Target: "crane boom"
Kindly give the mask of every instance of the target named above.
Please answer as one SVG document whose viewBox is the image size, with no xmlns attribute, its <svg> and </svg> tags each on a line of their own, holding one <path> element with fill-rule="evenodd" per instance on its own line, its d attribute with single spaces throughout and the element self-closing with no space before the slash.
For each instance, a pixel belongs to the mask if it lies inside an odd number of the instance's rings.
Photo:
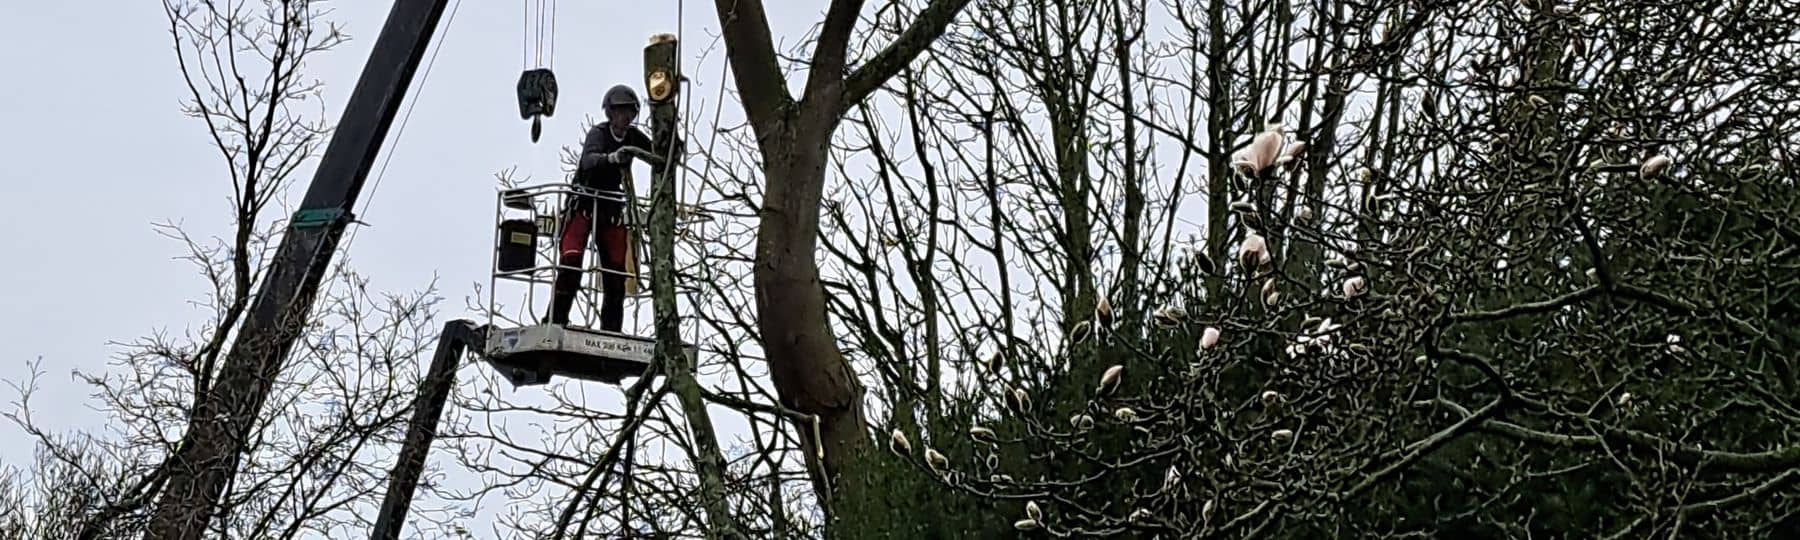
<svg viewBox="0 0 1800 540">
<path fill-rule="evenodd" d="M 351 216 L 351 212 L 447 4 L 447 0 L 396 0 L 392 7 L 298 210 L 288 225 L 276 255 L 214 383 L 195 406 L 176 454 L 164 466 L 170 476 L 145 538 L 149 540 L 197 540 L 203 537 L 225 486 L 234 475 L 252 429 L 294 343 L 308 319 L 317 290 Z"/>
</svg>

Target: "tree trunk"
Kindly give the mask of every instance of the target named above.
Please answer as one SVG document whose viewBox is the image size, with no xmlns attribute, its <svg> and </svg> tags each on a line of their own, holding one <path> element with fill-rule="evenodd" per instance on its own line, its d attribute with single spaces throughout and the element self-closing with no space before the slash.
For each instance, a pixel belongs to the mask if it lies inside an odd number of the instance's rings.
<svg viewBox="0 0 1800 540">
<path fill-rule="evenodd" d="M 833 0 L 827 12 L 816 41 L 801 101 L 789 96 L 761 0 L 714 0 L 741 102 L 758 140 L 766 186 L 760 213 L 753 277 L 758 309 L 758 325 L 771 379 L 783 406 L 816 417 L 816 425 L 800 425 L 800 436 L 816 491 L 829 510 L 835 489 L 855 494 L 856 475 L 845 475 L 868 444 L 862 402 L 863 388 L 837 348 L 829 323 L 815 253 L 828 143 L 847 108 L 863 101 L 931 45 L 970 0 L 931 0 L 893 41 L 853 71 L 846 69 L 847 44 L 863 7 L 863 0 Z"/>
<path fill-rule="evenodd" d="M 1206 77 L 1208 81 L 1207 158 L 1208 177 L 1205 237 L 1207 255 L 1218 265 L 1222 275 L 1226 268 L 1226 261 L 1233 260 L 1228 249 L 1228 203 L 1231 197 L 1229 186 L 1229 160 L 1231 138 L 1229 122 L 1232 108 L 1229 80 L 1229 62 L 1226 49 L 1226 32 L 1224 16 L 1225 0 L 1210 0 L 1207 10 L 1208 34 Z M 1211 279 L 1206 282 L 1207 298 L 1209 302 L 1220 302 L 1225 292 L 1223 280 Z"/>
<path fill-rule="evenodd" d="M 790 114 L 779 132 L 763 144 L 767 189 L 761 209 L 754 272 L 759 328 L 770 369 L 770 377 L 784 407 L 818 417 L 817 433 L 812 426 L 799 426 L 803 447 L 812 465 L 815 487 L 821 495 L 834 491 L 826 478 L 839 478 L 847 463 L 866 445 L 866 421 L 862 405 L 863 388 L 841 355 L 827 320 L 824 291 L 815 259 L 820 204 L 828 140 L 837 125 L 836 116 Z"/>
</svg>

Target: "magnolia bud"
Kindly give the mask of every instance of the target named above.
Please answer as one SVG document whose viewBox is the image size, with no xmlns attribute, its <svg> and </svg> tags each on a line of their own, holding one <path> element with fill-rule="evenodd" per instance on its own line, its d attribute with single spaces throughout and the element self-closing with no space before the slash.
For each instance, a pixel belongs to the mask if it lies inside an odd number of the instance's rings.
<svg viewBox="0 0 1800 540">
<path fill-rule="evenodd" d="M 980 442 L 993 443 L 997 441 L 996 433 L 990 429 L 980 426 L 972 426 L 969 431 L 969 435 L 973 441 Z"/>
<path fill-rule="evenodd" d="M 1031 403 L 1029 397 L 1024 390 L 1014 388 L 1009 393 L 1010 398 L 1009 403 L 1013 408 L 1015 413 L 1023 414 L 1029 412 L 1031 408 Z"/>
<path fill-rule="evenodd" d="M 1210 349 L 1218 345 L 1221 337 L 1220 331 L 1215 327 L 1209 327 L 1204 330 L 1200 343 L 1201 349 Z"/>
<path fill-rule="evenodd" d="M 1240 246 L 1238 256 L 1240 265 L 1246 268 L 1252 268 L 1271 262 L 1271 257 L 1267 250 L 1266 241 L 1261 235 L 1253 232 L 1248 235 Z"/>
<path fill-rule="evenodd" d="M 1294 438 L 1294 432 L 1290 429 L 1279 429 L 1271 433 L 1273 440 L 1279 443 L 1286 443 L 1290 441 Z"/>
<path fill-rule="evenodd" d="M 1089 321 L 1083 320 L 1074 325 L 1069 332 L 1069 339 L 1076 343 L 1085 342 L 1091 333 L 1091 325 Z"/>
<path fill-rule="evenodd" d="M 1266 390 L 1261 395 L 1261 401 L 1264 406 L 1268 408 L 1273 408 L 1280 404 L 1284 397 L 1278 392 L 1271 390 Z"/>
<path fill-rule="evenodd" d="M 1361 276 L 1353 276 L 1343 282 L 1342 289 L 1346 299 L 1353 298 L 1362 294 L 1366 289 L 1366 280 Z"/>
<path fill-rule="evenodd" d="M 1140 508 L 1134 511 L 1129 517 L 1130 521 L 1140 524 L 1147 524 L 1152 516 L 1151 512 L 1147 509 Z"/>
<path fill-rule="evenodd" d="M 897 454 L 906 455 L 910 453 L 910 444 L 903 432 L 897 429 L 892 431 L 890 438 L 890 449 Z"/>
<path fill-rule="evenodd" d="M 1122 373 L 1123 367 L 1120 365 L 1113 365 L 1104 372 L 1097 390 L 1097 394 L 1104 395 L 1111 393 L 1117 386 Z"/>
<path fill-rule="evenodd" d="M 1650 158 L 1641 164 L 1639 171 L 1641 178 L 1648 179 L 1656 177 L 1666 168 L 1671 164 L 1671 159 L 1662 155 L 1658 155 Z"/>
<path fill-rule="evenodd" d="M 1018 530 L 1025 531 L 1033 531 L 1040 528 L 1040 524 L 1037 520 L 1029 519 L 1023 519 L 1015 522 L 1013 526 Z"/>
<path fill-rule="evenodd" d="M 1127 407 L 1121 407 L 1115 410 L 1114 415 L 1117 420 L 1128 423 L 1136 421 L 1139 418 L 1135 412 L 1135 411 Z"/>
<path fill-rule="evenodd" d="M 947 458 L 933 449 L 927 448 L 924 454 L 928 466 L 934 471 L 941 472 L 949 467 Z"/>
<path fill-rule="evenodd" d="M 1026 516 L 1032 520 L 1042 520 L 1042 511 L 1035 501 L 1028 501 L 1025 508 L 1026 508 Z"/>
<path fill-rule="evenodd" d="M 1095 310 L 1096 319 L 1101 327 L 1107 327 L 1111 325 L 1113 313 L 1109 302 L 1106 297 L 1100 297 Z"/>
</svg>

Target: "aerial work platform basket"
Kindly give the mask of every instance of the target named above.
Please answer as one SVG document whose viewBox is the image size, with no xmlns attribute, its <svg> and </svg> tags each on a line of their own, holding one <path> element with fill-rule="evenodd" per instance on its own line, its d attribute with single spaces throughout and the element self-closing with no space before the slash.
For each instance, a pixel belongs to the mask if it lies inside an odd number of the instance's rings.
<svg viewBox="0 0 1800 540">
<path fill-rule="evenodd" d="M 644 228 L 642 206 L 626 192 L 603 192 L 562 182 L 505 189 L 498 193 L 495 212 L 496 232 L 482 358 L 516 386 L 542 385 L 555 376 L 617 384 L 627 377 L 642 377 L 654 361 L 654 338 L 599 328 L 597 312 L 602 298 L 601 277 L 607 274 L 623 275 L 625 283 L 622 303 L 626 312 L 638 312 L 636 304 L 648 298 Z M 562 235 L 575 209 L 587 210 L 587 216 L 595 216 L 601 204 L 620 205 L 625 239 L 623 271 L 604 268 L 598 254 L 588 253 L 577 267 L 564 265 Z M 571 270 L 581 274 L 568 324 L 552 323 L 549 316 L 557 274 Z M 522 290 L 523 306 L 505 306 L 499 302 L 501 286 Z M 708 218 L 689 207 L 680 211 L 677 227 Z M 683 342 L 681 350 L 691 364 L 696 360 L 697 347 Z M 581 234 L 581 250 L 590 251 L 592 232 Z M 507 312 L 519 312 L 519 318 L 505 316 Z"/>
</svg>

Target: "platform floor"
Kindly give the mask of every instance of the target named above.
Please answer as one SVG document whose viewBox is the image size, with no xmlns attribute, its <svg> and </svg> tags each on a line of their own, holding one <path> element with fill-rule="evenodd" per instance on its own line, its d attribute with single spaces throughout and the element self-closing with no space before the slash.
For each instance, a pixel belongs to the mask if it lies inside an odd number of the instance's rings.
<svg viewBox="0 0 1800 540">
<path fill-rule="evenodd" d="M 616 384 L 628 377 L 641 377 L 654 359 L 654 339 L 570 325 L 541 324 L 514 328 L 488 328 L 482 357 L 517 387 L 546 384 L 553 376 L 560 376 Z M 691 362 L 697 358 L 697 347 L 685 344 L 681 349 Z"/>
</svg>

